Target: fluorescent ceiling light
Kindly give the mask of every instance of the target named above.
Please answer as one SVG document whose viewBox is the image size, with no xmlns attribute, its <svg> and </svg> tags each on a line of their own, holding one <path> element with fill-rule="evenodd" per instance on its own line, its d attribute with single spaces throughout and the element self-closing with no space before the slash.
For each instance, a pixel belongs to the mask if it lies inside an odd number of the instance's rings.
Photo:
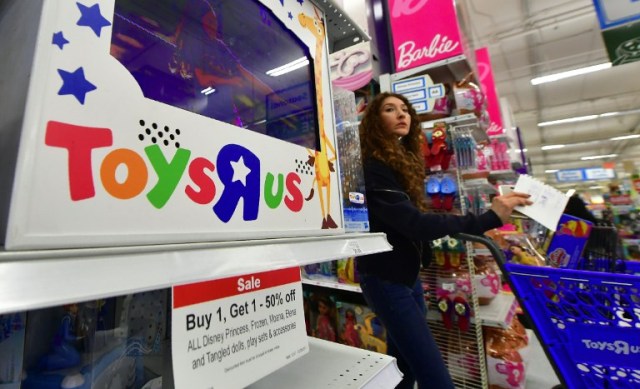
<svg viewBox="0 0 640 389">
<path fill-rule="evenodd" d="M 604 189 L 604 187 L 602 186 L 596 185 L 598 186 L 593 186 L 587 187 L 590 189 Z"/>
<path fill-rule="evenodd" d="M 291 62 L 276 68 L 270 70 L 265 73 L 270 76 L 275 77 L 282 75 L 297 69 L 308 65 L 310 63 L 306 57 L 302 57 Z"/>
<path fill-rule="evenodd" d="M 534 78 L 530 81 L 532 85 L 538 85 L 544 83 L 552 82 L 567 78 L 585 74 L 606 69 L 610 68 L 613 64 L 610 62 L 600 64 L 591 66 L 567 71 L 539 77 Z"/>
<path fill-rule="evenodd" d="M 559 144 L 557 145 L 549 145 L 543 146 L 542 145 L 541 150 L 550 150 L 563 148 L 566 146 L 563 144 Z"/>
<path fill-rule="evenodd" d="M 559 171 L 558 169 L 549 169 L 544 171 L 546 172 L 544 173 L 552 174 L 550 173 L 555 173 Z"/>
<path fill-rule="evenodd" d="M 606 155 L 597 155 L 593 156 L 581 157 L 581 160 L 587 160 L 600 159 L 609 158 L 613 158 L 618 156 L 618 154 L 608 154 Z"/>
<path fill-rule="evenodd" d="M 209 95 L 215 92 L 217 90 L 211 87 L 207 87 L 200 92 L 205 95 Z"/>
<path fill-rule="evenodd" d="M 634 135 L 630 135 L 614 137 L 610 138 L 610 140 L 615 141 L 620 140 L 624 140 L 640 138 L 640 134 L 632 134 Z"/>
<path fill-rule="evenodd" d="M 529 150 L 526 148 L 522 149 L 515 149 L 513 150 L 517 153 L 527 152 Z"/>
<path fill-rule="evenodd" d="M 640 109 L 633 110 L 618 112 L 610 112 L 599 114 L 589 115 L 569 118 L 550 121 L 538 123 L 538 126 L 541 127 L 555 125 L 592 120 L 600 118 L 620 116 L 636 114 L 640 113 Z"/>
<path fill-rule="evenodd" d="M 600 116 L 598 115 L 589 115 L 585 116 L 576 117 L 544 122 L 538 123 L 538 126 L 541 127 L 554 125 L 571 123 L 592 120 L 596 119 Z"/>
</svg>

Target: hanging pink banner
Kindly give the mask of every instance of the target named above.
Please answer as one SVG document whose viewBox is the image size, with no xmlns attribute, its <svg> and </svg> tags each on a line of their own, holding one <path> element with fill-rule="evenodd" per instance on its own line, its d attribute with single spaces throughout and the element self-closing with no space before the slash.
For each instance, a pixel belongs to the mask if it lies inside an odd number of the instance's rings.
<svg viewBox="0 0 640 389">
<path fill-rule="evenodd" d="M 488 113 L 490 121 L 490 125 L 487 131 L 488 135 L 498 135 L 504 133 L 503 123 L 500 112 L 500 108 L 496 90 L 489 53 L 488 48 L 484 47 L 476 50 L 475 55 L 478 71 L 478 80 L 486 99 Z"/>
<path fill-rule="evenodd" d="M 393 40 L 395 59 L 395 72 L 398 72 L 463 54 L 463 46 L 461 40 L 461 36 L 453 0 L 388 0 L 390 15 L 390 22 Z"/>
</svg>

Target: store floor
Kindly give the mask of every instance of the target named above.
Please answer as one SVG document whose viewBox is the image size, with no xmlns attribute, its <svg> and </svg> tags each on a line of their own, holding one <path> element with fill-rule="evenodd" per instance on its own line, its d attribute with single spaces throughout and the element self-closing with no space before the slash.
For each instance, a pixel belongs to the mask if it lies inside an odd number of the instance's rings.
<svg viewBox="0 0 640 389">
<path fill-rule="evenodd" d="M 531 349 L 530 360 L 526 378 L 526 389 L 550 389 L 559 384 L 560 382 L 553 369 L 551 364 L 547 358 L 537 337 L 535 335 L 530 338 Z"/>
</svg>

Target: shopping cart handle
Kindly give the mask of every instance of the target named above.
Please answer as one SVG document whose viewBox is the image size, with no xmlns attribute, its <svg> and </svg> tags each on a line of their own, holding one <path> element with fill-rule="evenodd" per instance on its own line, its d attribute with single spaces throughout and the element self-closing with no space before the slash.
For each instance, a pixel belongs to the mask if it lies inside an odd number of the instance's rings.
<svg viewBox="0 0 640 389">
<path fill-rule="evenodd" d="M 504 253 L 496 244 L 493 240 L 485 236 L 474 235 L 463 233 L 458 233 L 453 236 L 453 238 L 464 241 L 468 241 L 473 242 L 480 243 L 487 247 L 491 253 L 494 259 L 502 266 L 505 262 L 505 258 Z"/>
</svg>

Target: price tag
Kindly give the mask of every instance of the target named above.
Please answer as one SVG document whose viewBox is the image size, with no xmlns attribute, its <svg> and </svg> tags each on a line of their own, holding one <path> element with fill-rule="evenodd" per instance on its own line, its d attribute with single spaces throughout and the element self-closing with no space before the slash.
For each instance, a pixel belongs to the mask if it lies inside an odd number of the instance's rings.
<svg viewBox="0 0 640 389">
<path fill-rule="evenodd" d="M 363 252 L 357 240 L 349 240 L 343 250 L 343 252 L 350 255 L 351 256 L 358 256 L 362 254 Z"/>
<path fill-rule="evenodd" d="M 300 270 L 296 267 L 173 287 L 172 346 L 175 387 L 216 389 L 221 388 L 243 388 L 298 358 L 308 352 L 308 341 L 305 328 Z"/>
</svg>

